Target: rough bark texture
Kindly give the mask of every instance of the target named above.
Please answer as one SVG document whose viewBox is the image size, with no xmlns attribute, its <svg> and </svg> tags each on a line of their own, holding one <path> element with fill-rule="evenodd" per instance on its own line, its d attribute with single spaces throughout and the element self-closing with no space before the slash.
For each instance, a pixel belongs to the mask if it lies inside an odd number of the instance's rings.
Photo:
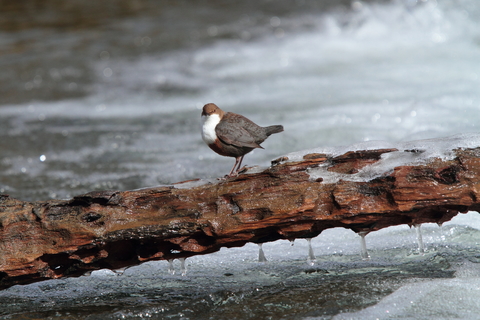
<svg viewBox="0 0 480 320">
<path fill-rule="evenodd" d="M 480 206 L 480 149 L 454 150 L 456 158 L 446 161 L 434 159 L 424 164 L 400 166 L 370 181 L 354 181 L 347 179 L 363 168 L 379 161 L 384 153 L 401 152 L 395 149 L 350 152 L 336 157 L 320 154 L 308 154 L 300 161 L 293 162 L 283 157 L 272 162 L 272 166 L 262 171 L 257 169 L 226 180 L 209 182 L 195 181 L 166 186 L 130 191 L 97 191 L 62 201 L 23 202 L 4 195 L 0 197 L 0 288 L 47 279 L 80 275 L 90 270 L 105 268 L 116 269 L 154 259 L 170 259 L 214 252 L 223 247 L 241 246 L 248 242 L 260 243 L 274 240 L 316 236 L 327 228 L 344 227 L 359 232 L 369 232 L 393 225 L 448 221 L 459 212 L 478 211 Z M 318 166 L 327 172 L 344 174 L 339 181 L 328 183 L 321 178 L 311 179 L 309 172 Z M 422 152 L 417 150 L 407 150 L 402 152 Z"/>
</svg>

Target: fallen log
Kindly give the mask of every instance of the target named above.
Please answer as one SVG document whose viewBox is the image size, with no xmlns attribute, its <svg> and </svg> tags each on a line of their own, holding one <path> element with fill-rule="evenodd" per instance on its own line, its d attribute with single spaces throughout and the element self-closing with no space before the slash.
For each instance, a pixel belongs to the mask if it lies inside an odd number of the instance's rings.
<svg viewBox="0 0 480 320">
<path fill-rule="evenodd" d="M 430 222 L 442 223 L 449 220 L 460 212 L 480 211 L 480 148 L 459 148 L 443 150 L 442 156 L 435 154 L 429 155 L 429 150 L 416 147 L 409 149 L 405 147 L 356 150 L 338 154 L 312 152 L 305 154 L 293 154 L 274 160 L 269 168 L 250 167 L 234 178 L 186 181 L 171 185 L 128 191 L 96 191 L 66 200 L 27 202 L 14 199 L 6 195 L 0 195 L 0 288 L 66 276 L 77 276 L 92 270 L 104 268 L 115 269 L 138 264 L 150 260 L 183 258 L 217 251 L 222 247 L 242 246 L 248 242 L 261 243 L 280 239 L 313 238 L 327 228 L 344 227 L 363 234 L 390 226 L 404 224 L 412 225 Z"/>
</svg>

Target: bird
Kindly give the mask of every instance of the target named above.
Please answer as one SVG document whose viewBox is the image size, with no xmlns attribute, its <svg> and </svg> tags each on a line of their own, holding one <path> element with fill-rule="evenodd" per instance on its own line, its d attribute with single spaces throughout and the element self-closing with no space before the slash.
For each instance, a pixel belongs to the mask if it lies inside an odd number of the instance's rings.
<svg viewBox="0 0 480 320">
<path fill-rule="evenodd" d="M 244 116 L 231 112 L 225 112 L 213 103 L 207 103 L 203 108 L 201 115 L 203 124 L 202 127 L 202 137 L 204 141 L 212 150 L 220 155 L 235 158 L 235 163 L 231 171 L 226 177 L 236 177 L 240 171 L 241 164 L 245 155 L 256 148 L 263 148 L 260 144 L 270 136 L 270 135 L 284 131 L 283 125 L 275 125 L 264 127 L 259 126 Z"/>
</svg>

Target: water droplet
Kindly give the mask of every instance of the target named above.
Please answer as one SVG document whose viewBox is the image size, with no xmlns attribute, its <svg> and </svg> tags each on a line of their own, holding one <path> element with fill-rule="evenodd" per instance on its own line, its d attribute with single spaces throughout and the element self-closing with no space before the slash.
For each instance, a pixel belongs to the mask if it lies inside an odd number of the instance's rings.
<svg viewBox="0 0 480 320">
<path fill-rule="evenodd" d="M 46 156 L 45 155 L 41 155 L 39 158 L 40 161 L 43 162 L 46 160 Z"/>
<path fill-rule="evenodd" d="M 214 37 L 218 35 L 218 28 L 215 26 L 210 26 L 209 28 L 208 26 L 207 32 L 209 36 Z"/>
<path fill-rule="evenodd" d="M 276 27 L 280 26 L 281 22 L 281 19 L 279 17 L 275 16 L 271 18 L 270 19 L 270 24 L 272 27 Z"/>
<path fill-rule="evenodd" d="M 49 73 L 53 80 L 57 81 L 61 80 L 62 76 L 60 71 L 57 69 L 55 68 L 53 68 L 49 70 Z"/>
<path fill-rule="evenodd" d="M 110 56 L 110 53 L 107 51 L 104 51 L 100 52 L 100 58 L 103 60 L 109 60 Z"/>
<path fill-rule="evenodd" d="M 33 81 L 36 86 L 39 86 L 40 85 L 42 81 L 42 77 L 39 75 L 37 75 L 35 76 Z"/>
<path fill-rule="evenodd" d="M 361 1 L 356 1 L 352 2 L 351 6 L 354 11 L 361 11 L 363 9 L 363 5 Z"/>
<path fill-rule="evenodd" d="M 104 76 L 107 77 L 111 77 L 113 73 L 113 70 L 110 68 L 108 67 L 104 69 L 103 72 Z"/>
</svg>

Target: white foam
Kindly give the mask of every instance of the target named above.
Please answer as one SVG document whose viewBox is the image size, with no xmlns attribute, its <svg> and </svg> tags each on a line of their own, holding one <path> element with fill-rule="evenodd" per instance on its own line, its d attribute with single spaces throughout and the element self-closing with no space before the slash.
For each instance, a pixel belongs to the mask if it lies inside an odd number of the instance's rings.
<svg viewBox="0 0 480 320">
<path fill-rule="evenodd" d="M 421 281 L 406 284 L 392 294 L 383 299 L 377 304 L 355 313 L 342 313 L 332 318 L 337 320 L 376 319 L 472 319 L 477 318 L 480 313 L 480 306 L 477 302 L 480 298 L 480 278 L 477 273 L 476 277 L 463 278 Z"/>
</svg>

